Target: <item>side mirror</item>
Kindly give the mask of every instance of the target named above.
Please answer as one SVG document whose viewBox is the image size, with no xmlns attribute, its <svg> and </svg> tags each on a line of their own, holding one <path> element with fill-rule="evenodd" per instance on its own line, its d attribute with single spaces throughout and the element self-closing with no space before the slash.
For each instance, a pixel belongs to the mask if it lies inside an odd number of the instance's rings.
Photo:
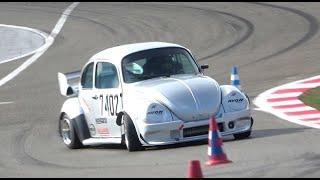
<svg viewBox="0 0 320 180">
<path fill-rule="evenodd" d="M 210 68 L 209 67 L 209 65 L 207 64 L 203 64 L 205 65 L 201 65 L 200 67 L 202 70 Z"/>
</svg>

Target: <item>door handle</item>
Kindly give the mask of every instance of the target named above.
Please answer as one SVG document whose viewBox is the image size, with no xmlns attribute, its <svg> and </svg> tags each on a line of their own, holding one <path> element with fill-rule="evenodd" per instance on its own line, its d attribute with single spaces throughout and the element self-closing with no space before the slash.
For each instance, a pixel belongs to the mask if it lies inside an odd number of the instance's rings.
<svg viewBox="0 0 320 180">
<path fill-rule="evenodd" d="M 93 99 L 97 100 L 98 98 L 98 96 L 96 95 L 92 97 Z"/>
</svg>

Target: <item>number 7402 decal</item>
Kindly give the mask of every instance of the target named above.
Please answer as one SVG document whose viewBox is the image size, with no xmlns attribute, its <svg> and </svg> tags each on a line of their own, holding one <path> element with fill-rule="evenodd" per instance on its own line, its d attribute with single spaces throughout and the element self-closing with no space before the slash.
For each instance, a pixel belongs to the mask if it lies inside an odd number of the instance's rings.
<svg viewBox="0 0 320 180">
<path fill-rule="evenodd" d="M 99 97 L 99 98 L 101 101 L 101 116 L 105 115 L 102 113 L 105 111 L 106 111 L 108 116 L 117 116 L 118 114 L 118 113 L 119 97 L 116 93 L 116 95 L 110 95 L 106 94 L 106 95 L 101 94 Z"/>
</svg>

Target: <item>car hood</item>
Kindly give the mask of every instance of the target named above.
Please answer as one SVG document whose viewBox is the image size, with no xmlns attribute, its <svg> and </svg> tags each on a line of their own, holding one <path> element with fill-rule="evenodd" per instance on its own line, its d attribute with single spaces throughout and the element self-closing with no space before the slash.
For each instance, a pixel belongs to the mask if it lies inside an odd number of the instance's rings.
<svg viewBox="0 0 320 180">
<path fill-rule="evenodd" d="M 217 82 L 211 78 L 201 75 L 186 75 L 182 76 L 180 75 L 176 76 L 161 78 L 157 78 L 144 81 L 135 84 L 134 89 L 158 101 L 162 104 L 167 107 L 180 119 L 184 121 L 191 121 L 207 119 L 218 112 L 221 101 L 221 94 L 219 86 Z"/>
</svg>

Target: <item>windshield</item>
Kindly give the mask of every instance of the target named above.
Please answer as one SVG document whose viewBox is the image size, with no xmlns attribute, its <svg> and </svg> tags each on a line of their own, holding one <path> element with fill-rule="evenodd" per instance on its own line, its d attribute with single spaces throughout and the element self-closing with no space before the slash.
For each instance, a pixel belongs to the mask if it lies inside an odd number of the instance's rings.
<svg viewBox="0 0 320 180">
<path fill-rule="evenodd" d="M 166 76 L 168 77 L 172 75 L 181 74 L 198 74 L 199 72 L 197 66 L 192 57 L 185 49 L 181 48 L 173 47 L 168 48 L 160 48 L 141 51 L 131 54 L 125 57 L 122 62 L 122 68 L 123 72 L 124 82 L 131 83 L 139 81 L 153 78 Z"/>
</svg>

